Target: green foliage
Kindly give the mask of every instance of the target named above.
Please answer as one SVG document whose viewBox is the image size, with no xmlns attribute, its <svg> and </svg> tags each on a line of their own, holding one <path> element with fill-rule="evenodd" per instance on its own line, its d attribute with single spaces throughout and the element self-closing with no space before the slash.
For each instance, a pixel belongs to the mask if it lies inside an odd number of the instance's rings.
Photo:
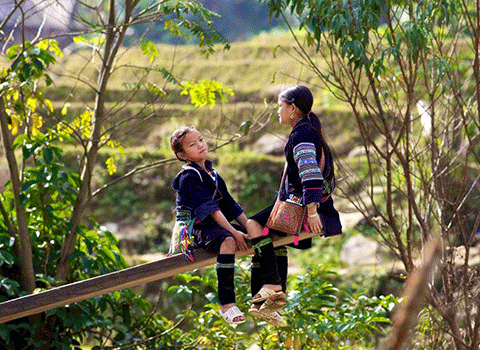
<svg viewBox="0 0 480 350">
<path fill-rule="evenodd" d="M 214 44 L 220 41 L 226 50 L 231 46 L 226 38 L 213 28 L 213 20 L 217 15 L 203 6 L 200 2 L 180 1 L 173 0 L 171 1 L 166 1 L 160 5 L 164 16 L 175 15 L 175 19 L 170 19 L 165 21 L 164 30 L 169 31 L 172 36 L 181 36 L 189 41 L 191 35 L 197 40 L 202 53 L 208 56 L 214 52 Z M 191 20 L 189 17 L 190 15 L 194 17 Z"/>
<path fill-rule="evenodd" d="M 373 344 L 375 337 L 382 335 L 390 322 L 389 314 L 398 301 L 394 296 L 370 297 L 360 292 L 351 295 L 347 290 L 336 288 L 330 281 L 332 272 L 321 266 L 311 265 L 307 273 L 290 279 L 288 297 L 290 304 L 281 311 L 289 326 L 285 328 L 277 328 L 247 316 L 247 322 L 234 328 L 227 325 L 219 316 L 216 296 L 208 291 L 216 291 L 215 271 L 211 267 L 199 275 L 183 274 L 176 276 L 185 282 L 180 285 L 175 285 L 169 288 L 169 292 L 176 301 L 175 305 L 184 305 L 184 309 L 174 310 L 178 318 L 184 319 L 185 336 L 190 336 L 196 339 L 198 345 L 213 349 L 245 349 L 254 344 L 264 349 L 346 349 L 361 345 Z M 237 263 L 235 279 L 237 302 L 241 310 L 246 310 L 250 307 L 249 296 L 249 286 L 250 282 L 249 265 L 244 258 Z M 205 308 L 195 309 L 195 304 L 203 304 Z"/>
<path fill-rule="evenodd" d="M 179 305 L 188 307 L 180 309 L 177 320 L 182 323 L 178 326 L 163 316 L 164 312 L 156 313 L 157 307 L 130 290 L 113 293 L 50 311 L 41 317 L 43 324 L 54 324 L 49 331 L 53 334 L 51 347 L 59 349 L 71 347 L 88 340 L 96 344 L 109 343 L 111 347 L 125 346 L 131 348 L 196 349 L 200 346 L 215 349 L 235 348 L 240 350 L 256 339 L 256 332 L 250 339 L 251 330 L 240 327 L 233 329 L 219 317 L 215 294 L 216 280 L 213 270 L 209 270 L 199 278 L 187 275 L 179 276 L 189 283 L 170 288 L 171 298 Z M 79 185 L 79 176 L 65 164 L 62 139 L 69 137 L 54 127 L 41 133 L 34 117 L 36 97 L 47 106 L 44 119 L 54 120 L 66 118 L 64 114 L 57 115 L 39 94 L 30 96 L 33 100 L 23 106 L 14 89 L 9 90 L 11 98 L 7 99 L 12 106 L 19 101 L 12 110 L 32 118 L 24 121 L 24 126 L 33 132 L 17 135 L 15 145 L 21 152 L 27 165 L 22 190 L 22 203 L 29 211 L 29 229 L 32 235 L 38 289 L 50 288 L 58 284 L 54 277 L 55 262 L 58 257 L 63 236 L 69 229 L 69 222 Z M 104 230 L 92 219 L 77 227 L 78 237 L 75 251 L 69 258 L 70 268 L 69 282 L 83 279 L 121 269 L 126 266 L 118 250 L 116 237 Z M 345 302 L 354 310 L 346 314 L 346 319 L 340 319 L 341 308 L 331 301 L 339 291 L 325 280 L 318 285 L 311 282 L 322 291 L 323 298 L 317 302 L 313 295 L 307 296 L 311 305 L 301 303 L 301 291 L 292 294 L 292 307 L 286 311 L 291 325 L 302 325 L 303 338 L 297 340 L 292 329 L 276 332 L 269 326 L 258 324 L 256 329 L 264 330 L 260 339 L 274 349 L 275 339 L 298 342 L 310 340 L 312 330 L 317 330 L 317 325 L 305 325 L 316 321 L 311 306 L 321 311 L 325 307 L 331 307 L 336 316 L 322 315 L 325 319 L 323 326 L 329 322 L 328 317 L 333 321 L 342 320 L 347 331 L 362 330 L 360 323 L 348 320 L 360 312 L 355 307 L 356 294 Z M 18 273 L 13 246 L 16 237 L 4 235 L 0 237 L 0 256 L 3 276 L 0 282 L 1 299 L 8 299 L 23 295 L 16 280 Z M 37 330 L 21 320 L 0 326 L 1 345 L 6 347 L 12 338 L 22 336 L 25 346 L 39 347 L 43 341 L 33 336 Z M 46 76 L 41 73 L 49 64 L 48 50 L 41 48 L 26 55 L 39 55 L 40 64 L 21 57 L 17 68 L 21 70 L 22 78 L 39 79 Z M 268 191 L 270 185 L 276 188 L 277 180 L 268 177 L 260 178 L 259 171 L 252 166 L 239 176 L 247 176 L 244 200 L 249 208 L 258 208 L 247 202 L 260 184 Z M 239 304 L 246 310 L 248 299 L 249 274 L 242 270 L 241 276 L 236 276 Z M 1 200 L 11 219 L 15 217 L 13 210 L 11 184 L 6 189 Z M 148 43 L 143 48 L 148 60 L 157 59 L 157 50 Z M 122 211 L 136 200 L 128 192 L 121 207 Z M 302 311 L 304 319 L 296 318 L 294 304 Z M 343 329 L 334 328 L 326 337 L 332 337 Z M 212 47 L 206 38 L 204 52 L 208 53 Z M 158 96 L 163 95 L 154 85 L 149 89 Z M 372 315 L 359 315 L 361 319 L 375 320 Z M 193 28 L 193 32 L 202 35 L 203 27 Z M 158 69 L 165 79 L 171 77 L 168 72 Z M 361 305 L 380 303 L 369 299 Z M 19 126 L 14 127 L 11 113 L 12 130 L 22 131 Z M 8 223 L 0 219 L 0 224 L 4 230 Z M 99 38 L 92 41 L 95 45 L 102 44 Z M 173 22 L 169 22 L 170 27 L 177 33 Z M 119 201 L 112 201 L 110 205 L 115 206 Z M 198 311 L 199 306 L 207 307 Z M 167 306 L 172 308 L 168 299 Z"/>
<path fill-rule="evenodd" d="M 370 297 L 361 292 L 352 295 L 345 290 L 338 290 L 329 280 L 329 276 L 333 273 L 324 267 L 311 265 L 305 275 L 296 277 L 290 283 L 294 285 L 288 296 L 291 302 L 285 309 L 286 315 L 286 322 L 290 325 L 282 332 L 278 332 L 277 336 L 270 338 L 264 333 L 265 342 L 263 346 L 267 349 L 285 349 L 290 348 L 290 343 L 294 348 L 311 349 L 346 349 L 368 343 L 373 343 L 376 336 L 383 334 L 390 321 L 389 316 L 391 311 L 398 301 L 392 296 Z"/>
<path fill-rule="evenodd" d="M 341 56 L 357 69 L 365 68 L 377 76 L 386 70 L 392 57 L 395 61 L 406 55 L 416 63 L 421 53 L 429 52 L 431 48 L 432 34 L 440 34 L 438 27 L 454 25 L 460 8 L 457 0 L 446 0 L 435 3 L 405 3 L 401 1 L 391 1 L 387 2 L 378 0 L 342 2 L 332 0 L 318 1 L 303 1 L 289 0 L 280 2 L 267 0 L 262 0 L 269 6 L 272 16 L 278 17 L 290 11 L 300 17 L 299 28 L 307 31 L 307 44 L 315 47 L 318 52 L 321 47 L 322 37 L 328 33 L 338 45 Z M 385 28 L 381 16 L 387 13 L 393 13 L 394 21 L 402 24 L 394 28 Z M 377 47 L 377 37 L 385 37 L 389 44 L 385 47 Z M 457 32 L 447 30 L 442 33 L 452 37 Z M 376 32 L 379 36 L 371 36 L 372 32 Z"/>
<path fill-rule="evenodd" d="M 252 215 L 273 204 L 284 163 L 284 159 L 275 159 L 274 157 L 248 152 L 241 152 L 230 147 L 227 147 L 217 152 L 219 156 L 218 165 L 218 169 L 224 178 L 230 190 L 236 199 L 244 208 L 248 215 Z"/>
<path fill-rule="evenodd" d="M 24 46 L 18 45 L 14 45 L 9 48 L 6 53 L 8 58 L 11 62 L 11 70 L 12 78 L 19 82 L 26 83 L 33 83 L 33 81 L 45 78 L 48 86 L 53 82 L 49 75 L 44 72 L 51 64 L 55 62 L 54 54 L 58 56 L 62 56 L 62 53 L 55 40 L 45 39 L 34 45 L 32 45 L 27 41 Z"/>
</svg>

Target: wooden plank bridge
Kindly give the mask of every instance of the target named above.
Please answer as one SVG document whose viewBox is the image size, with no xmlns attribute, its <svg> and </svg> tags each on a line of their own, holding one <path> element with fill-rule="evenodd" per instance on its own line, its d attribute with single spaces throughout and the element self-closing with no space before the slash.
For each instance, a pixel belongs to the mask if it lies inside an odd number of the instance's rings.
<svg viewBox="0 0 480 350">
<path fill-rule="evenodd" d="M 184 255 L 180 254 L 167 258 L 139 265 L 111 273 L 65 285 L 37 293 L 21 297 L 0 303 L 0 324 L 20 318 L 36 314 L 115 291 L 125 289 L 170 277 L 180 273 L 211 265 L 216 263 L 216 255 L 197 249 L 194 254 L 195 258 L 193 262 L 185 259 Z M 292 243 L 294 236 L 274 237 L 274 246 L 280 246 Z M 236 257 L 240 257 L 253 254 L 253 247 L 248 250 L 236 253 Z M 319 234 L 307 233 L 303 232 L 299 237 L 300 240 L 314 237 Z"/>
</svg>

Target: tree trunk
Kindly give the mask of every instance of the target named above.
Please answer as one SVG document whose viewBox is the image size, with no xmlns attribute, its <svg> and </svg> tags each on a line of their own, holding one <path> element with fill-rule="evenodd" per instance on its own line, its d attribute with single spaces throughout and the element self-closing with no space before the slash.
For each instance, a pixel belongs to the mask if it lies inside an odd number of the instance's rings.
<svg viewBox="0 0 480 350">
<path fill-rule="evenodd" d="M 71 218 L 71 227 L 66 237 L 57 267 L 57 271 L 56 278 L 65 281 L 68 273 L 68 263 L 67 259 L 70 254 L 74 252 L 77 237 L 76 230 L 83 216 L 83 211 L 91 196 L 91 181 L 93 169 L 96 163 L 97 156 L 100 146 L 100 142 L 102 127 L 107 116 L 105 114 L 105 96 L 114 61 L 122 42 L 129 24 L 132 8 L 132 4 L 128 1 L 125 10 L 125 17 L 122 25 L 116 26 L 115 0 L 110 0 L 107 30 L 105 34 L 106 39 L 102 59 L 102 67 L 98 79 L 96 94 L 94 113 L 92 119 L 92 131 L 87 146 L 87 152 L 82 162 L 80 174 L 80 187 L 78 197 Z"/>
<path fill-rule="evenodd" d="M 20 269 L 21 273 L 20 284 L 22 289 L 31 293 L 35 288 L 35 277 L 33 265 L 31 243 L 28 228 L 25 207 L 20 204 L 20 195 L 21 183 L 19 175 L 18 166 L 12 144 L 10 132 L 8 128 L 8 118 L 6 114 L 3 96 L 0 100 L 0 124 L 4 148 L 9 169 L 13 195 L 14 195 L 14 203 L 16 214 L 17 230 L 15 242 L 16 248 L 19 253 L 20 261 Z"/>
</svg>

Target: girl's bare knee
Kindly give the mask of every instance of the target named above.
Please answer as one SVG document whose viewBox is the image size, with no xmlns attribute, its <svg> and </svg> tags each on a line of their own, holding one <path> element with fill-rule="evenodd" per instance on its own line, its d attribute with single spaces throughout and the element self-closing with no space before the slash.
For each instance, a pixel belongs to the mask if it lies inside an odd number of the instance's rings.
<svg viewBox="0 0 480 350">
<path fill-rule="evenodd" d="M 220 247 L 220 253 L 223 254 L 234 254 L 236 250 L 236 243 L 234 238 L 232 237 L 227 237 L 222 243 Z"/>
<path fill-rule="evenodd" d="M 258 223 L 257 221 L 250 219 L 248 219 L 246 224 L 246 228 L 248 233 L 251 238 L 259 237 L 260 236 L 263 234 L 263 226 Z"/>
</svg>

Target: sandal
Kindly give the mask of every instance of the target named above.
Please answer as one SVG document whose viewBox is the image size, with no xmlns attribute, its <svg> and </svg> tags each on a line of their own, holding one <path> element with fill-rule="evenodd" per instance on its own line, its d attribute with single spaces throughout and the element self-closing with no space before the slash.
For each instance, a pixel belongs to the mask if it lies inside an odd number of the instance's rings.
<svg viewBox="0 0 480 350">
<path fill-rule="evenodd" d="M 290 302 L 284 298 L 278 298 L 274 299 L 270 298 L 271 299 L 266 299 L 262 305 L 261 304 L 260 310 L 271 311 L 275 311 L 285 306 Z"/>
<path fill-rule="evenodd" d="M 259 309 L 257 309 L 253 307 L 252 306 L 248 312 L 251 316 L 259 318 L 264 321 L 272 325 L 280 327 L 286 327 L 289 325 L 288 324 L 284 322 L 282 316 L 276 311 L 271 311 Z"/>
<path fill-rule="evenodd" d="M 263 287 L 262 287 L 255 296 L 251 299 L 252 303 L 256 303 L 264 301 L 269 300 L 275 301 L 278 305 L 282 303 L 282 301 L 279 300 L 284 300 L 283 301 L 283 305 L 281 307 L 286 305 L 289 302 L 285 300 L 285 293 L 282 292 L 284 291 L 275 291 L 271 289 Z"/>
<path fill-rule="evenodd" d="M 227 322 L 231 324 L 240 324 L 245 322 L 245 320 L 244 313 L 240 311 L 240 309 L 235 305 L 228 309 L 224 313 L 220 308 L 219 312 L 223 319 Z M 238 317 L 243 317 L 243 320 L 239 320 L 235 321 L 235 317 L 236 319 Z"/>
</svg>

